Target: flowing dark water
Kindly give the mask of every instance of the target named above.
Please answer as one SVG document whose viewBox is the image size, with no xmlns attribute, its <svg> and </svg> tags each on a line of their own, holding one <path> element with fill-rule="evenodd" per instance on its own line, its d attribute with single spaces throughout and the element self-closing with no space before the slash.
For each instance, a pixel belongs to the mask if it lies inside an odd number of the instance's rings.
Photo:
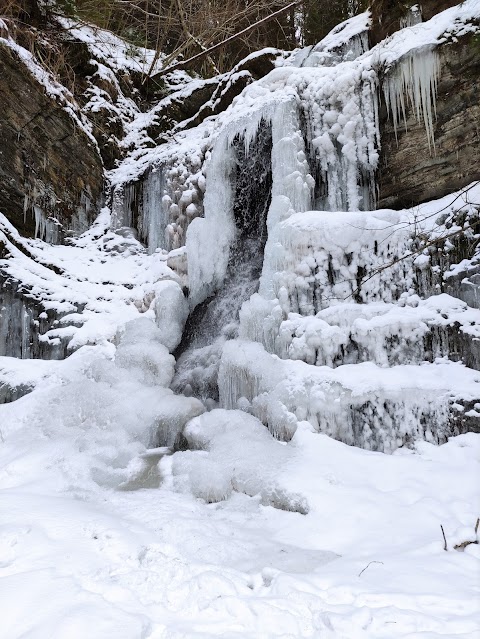
<svg viewBox="0 0 480 639">
<path fill-rule="evenodd" d="M 263 258 L 263 245 L 261 240 L 248 238 L 238 240 L 232 249 L 228 272 L 223 286 L 216 295 L 197 307 L 191 315 L 187 323 L 183 339 L 175 354 L 177 358 L 176 372 L 171 388 L 176 392 L 195 396 L 207 402 L 218 400 L 217 377 L 223 346 L 226 340 L 236 338 L 238 331 L 238 317 L 241 306 L 257 289 Z"/>
<path fill-rule="evenodd" d="M 188 320 L 182 341 L 175 354 L 177 361 L 176 372 L 172 385 L 174 392 L 197 396 L 208 405 L 218 401 L 217 377 L 223 345 L 228 340 L 237 337 L 239 312 L 242 305 L 257 289 L 262 267 L 264 247 L 266 239 L 266 218 L 271 199 L 272 174 L 271 163 L 271 128 L 262 122 L 256 138 L 246 151 L 243 138 L 234 139 L 237 167 L 234 186 L 235 194 L 233 211 L 237 230 L 237 239 L 231 248 L 227 274 L 223 285 L 215 295 L 195 308 Z"/>
</svg>

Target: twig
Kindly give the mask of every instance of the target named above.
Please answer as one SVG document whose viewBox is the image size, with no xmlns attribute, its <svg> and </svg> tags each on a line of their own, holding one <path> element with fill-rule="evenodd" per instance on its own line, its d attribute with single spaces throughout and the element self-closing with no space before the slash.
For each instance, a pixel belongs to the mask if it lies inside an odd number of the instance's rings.
<svg viewBox="0 0 480 639">
<path fill-rule="evenodd" d="M 363 573 L 370 565 L 374 563 L 381 564 L 383 565 L 384 562 L 380 561 L 373 560 L 371 561 L 370 561 L 364 569 L 359 573 L 358 577 L 360 577 Z"/>
<path fill-rule="evenodd" d="M 441 528 L 444 541 L 444 551 L 447 551 L 447 542 L 444 530 L 443 525 L 440 525 L 440 529 Z"/>
</svg>

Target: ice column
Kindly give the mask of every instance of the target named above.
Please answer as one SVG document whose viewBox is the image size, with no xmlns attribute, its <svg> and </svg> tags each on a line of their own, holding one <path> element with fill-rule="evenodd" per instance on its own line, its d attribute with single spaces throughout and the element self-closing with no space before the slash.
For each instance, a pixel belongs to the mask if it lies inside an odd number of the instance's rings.
<svg viewBox="0 0 480 639">
<path fill-rule="evenodd" d="M 188 227 L 186 237 L 189 283 L 189 298 L 192 309 L 214 293 L 224 280 L 227 270 L 230 248 L 235 236 L 235 225 L 233 213 L 234 194 L 233 175 L 235 167 L 235 149 L 229 142 L 228 131 L 224 131 L 216 142 L 207 169 L 207 179 L 204 203 L 204 218 L 195 218 Z"/>
<path fill-rule="evenodd" d="M 378 161 L 379 133 L 378 124 L 377 75 L 365 61 L 341 63 L 332 68 L 324 69 L 300 85 L 299 90 L 307 121 L 307 132 L 317 164 L 320 180 L 324 188 L 324 193 L 317 197 L 316 208 L 331 211 L 342 211 L 371 210 L 375 203 L 375 183 L 374 176 Z"/>
<path fill-rule="evenodd" d="M 165 181 L 163 172 L 161 168 L 155 166 L 149 173 L 143 184 L 143 202 L 142 213 L 139 227 L 140 237 L 147 245 L 149 254 L 154 253 L 157 248 L 168 249 L 167 241 L 165 235 L 166 228 L 169 222 L 168 209 L 166 212 L 163 201 L 163 197 L 165 188 Z"/>
<path fill-rule="evenodd" d="M 281 222 L 295 212 L 303 212 L 312 208 L 312 202 L 314 181 L 309 172 L 309 167 L 305 154 L 305 149 L 303 137 L 301 133 L 297 103 L 294 98 L 280 103 L 277 107 L 272 120 L 272 200 L 267 217 L 267 225 L 268 237 L 265 249 L 264 264 L 259 289 L 260 295 L 270 300 L 277 296 L 273 288 L 273 276 L 281 262 L 282 256 L 278 254 L 278 229 Z"/>
</svg>

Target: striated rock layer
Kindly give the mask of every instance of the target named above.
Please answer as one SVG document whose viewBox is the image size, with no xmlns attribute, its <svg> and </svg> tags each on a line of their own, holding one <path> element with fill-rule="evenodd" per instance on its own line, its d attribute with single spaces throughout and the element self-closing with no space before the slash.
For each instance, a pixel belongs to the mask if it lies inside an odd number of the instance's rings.
<svg viewBox="0 0 480 639">
<path fill-rule="evenodd" d="M 434 148 L 430 148 L 423 123 L 417 121 L 411 108 L 407 110 L 406 122 L 400 124 L 396 134 L 383 104 L 380 114 L 380 125 L 382 145 L 378 175 L 379 207 L 405 208 L 427 200 L 439 198 L 480 178 L 480 132 L 478 125 L 480 118 L 480 103 L 478 98 L 480 70 L 479 46 L 474 35 L 468 35 L 438 48 L 440 70 L 436 103 L 436 116 L 433 122 Z"/>
<path fill-rule="evenodd" d="M 0 43 L 0 136 L 1 142 L 0 181 L 0 211 L 4 212 L 19 231 L 28 236 L 40 236 L 56 243 L 61 239 L 61 224 L 79 233 L 87 229 L 95 217 L 103 194 L 104 178 L 102 161 L 95 143 L 76 123 L 65 108 L 58 103 L 54 96 L 47 95 L 44 87 L 20 60 L 12 49 Z M 46 221 L 48 217 L 52 218 L 50 225 Z"/>
</svg>

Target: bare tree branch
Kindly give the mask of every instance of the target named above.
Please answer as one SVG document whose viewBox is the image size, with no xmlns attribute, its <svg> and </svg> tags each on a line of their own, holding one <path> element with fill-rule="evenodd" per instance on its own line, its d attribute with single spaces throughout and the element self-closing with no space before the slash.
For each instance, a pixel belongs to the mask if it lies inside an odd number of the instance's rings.
<svg viewBox="0 0 480 639">
<path fill-rule="evenodd" d="M 238 39 L 262 25 L 276 18 L 290 10 L 294 7 L 303 4 L 304 0 L 296 0 L 296 1 L 271 14 L 227 38 L 221 42 L 216 44 L 209 48 L 195 55 L 184 61 L 179 62 L 160 71 L 151 78 L 154 81 L 158 79 L 166 74 L 176 70 L 184 69 L 189 66 L 190 66 L 226 45 Z"/>
</svg>

